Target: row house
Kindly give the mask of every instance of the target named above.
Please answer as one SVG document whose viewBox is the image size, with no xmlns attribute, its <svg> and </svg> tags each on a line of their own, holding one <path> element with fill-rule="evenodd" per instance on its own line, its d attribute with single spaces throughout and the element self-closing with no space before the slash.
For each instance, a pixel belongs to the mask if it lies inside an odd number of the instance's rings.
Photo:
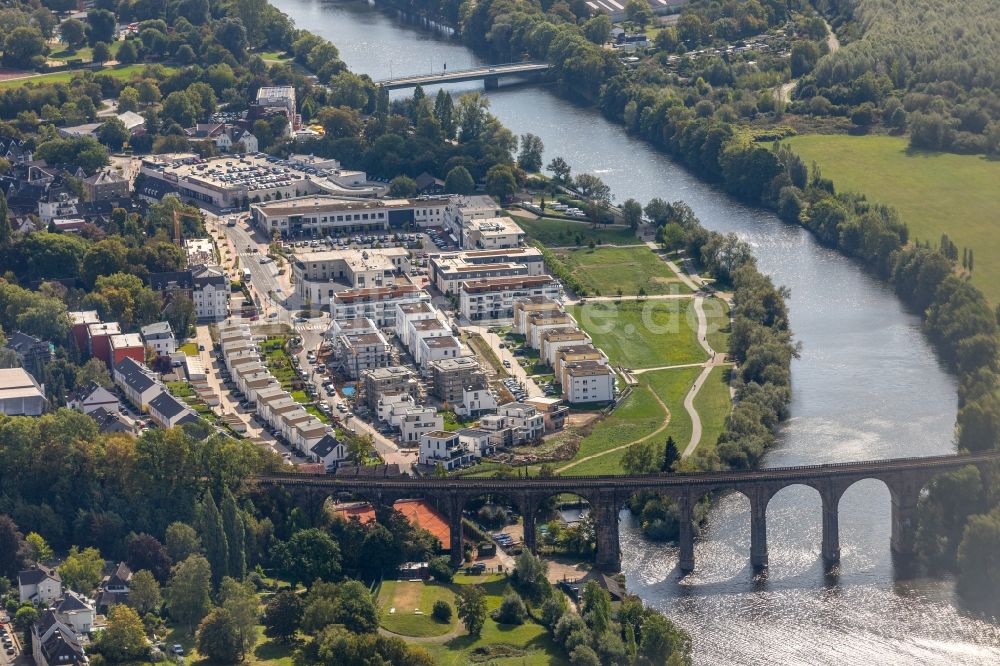
<svg viewBox="0 0 1000 666">
<path fill-rule="evenodd" d="M 164 386 L 156 377 L 152 370 L 131 358 L 125 358 L 113 370 L 113 378 L 116 384 L 120 387 L 126 398 L 139 412 L 146 412 L 150 401 L 165 390 Z"/>
</svg>

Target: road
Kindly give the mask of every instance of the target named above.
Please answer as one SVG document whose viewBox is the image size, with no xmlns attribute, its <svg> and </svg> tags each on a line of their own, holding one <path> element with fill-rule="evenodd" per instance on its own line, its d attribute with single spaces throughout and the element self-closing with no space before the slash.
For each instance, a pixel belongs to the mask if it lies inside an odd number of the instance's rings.
<svg viewBox="0 0 1000 666">
<path fill-rule="evenodd" d="M 511 349 L 507 346 L 500 348 L 503 339 L 499 335 L 490 332 L 490 327 L 474 325 L 461 326 L 461 329 L 470 334 L 479 334 L 487 343 L 500 360 L 509 362 L 509 366 L 504 368 L 508 373 L 524 386 L 528 397 L 531 398 L 544 397 L 545 393 L 528 375 L 524 368 L 518 362 L 518 357 L 513 355 Z"/>
<path fill-rule="evenodd" d="M 243 269 L 249 269 L 251 276 L 251 292 L 259 303 L 265 317 L 273 312 L 277 312 L 277 320 L 287 323 L 291 322 L 297 305 L 288 297 L 295 295 L 287 293 L 278 279 L 277 268 L 274 262 L 263 264 L 259 261 L 261 257 L 266 256 L 267 246 L 266 240 L 257 238 L 258 234 L 249 232 L 243 227 L 243 222 L 233 227 L 222 225 L 223 232 L 231 244 L 233 255 L 239 259 L 239 275 Z M 247 248 L 256 248 L 258 252 L 247 251 Z"/>
</svg>

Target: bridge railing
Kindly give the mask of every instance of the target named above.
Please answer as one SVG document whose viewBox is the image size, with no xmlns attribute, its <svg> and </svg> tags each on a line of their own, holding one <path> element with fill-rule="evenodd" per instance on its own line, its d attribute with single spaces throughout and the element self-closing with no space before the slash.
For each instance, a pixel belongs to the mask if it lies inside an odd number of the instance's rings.
<svg viewBox="0 0 1000 666">
<path fill-rule="evenodd" d="M 437 77 L 462 76 L 462 75 L 478 73 L 489 73 L 493 70 L 500 70 L 505 68 L 526 67 L 550 67 L 549 63 L 534 61 L 524 61 L 520 62 L 515 62 L 482 66 L 457 70 L 442 71 L 401 76 L 375 81 L 375 85 L 404 82 L 410 80 Z"/>
</svg>

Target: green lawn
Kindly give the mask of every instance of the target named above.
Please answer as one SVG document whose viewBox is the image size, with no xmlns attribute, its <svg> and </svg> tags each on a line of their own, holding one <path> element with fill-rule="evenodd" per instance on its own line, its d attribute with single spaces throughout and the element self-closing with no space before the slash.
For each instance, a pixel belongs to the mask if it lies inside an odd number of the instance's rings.
<svg viewBox="0 0 1000 666">
<path fill-rule="evenodd" d="M 691 299 L 673 300 L 623 301 L 619 303 L 594 301 L 581 305 L 570 306 L 569 310 L 579 324 L 593 338 L 593 343 L 607 354 L 613 364 L 635 369 L 702 362 L 706 360 L 706 354 L 697 341 L 697 319 Z"/>
<path fill-rule="evenodd" d="M 630 229 L 615 227 L 595 227 L 587 222 L 577 222 L 548 218 L 526 218 L 513 213 L 512 216 L 525 232 L 530 239 L 536 240 L 549 247 L 587 247 L 590 241 L 604 245 L 632 245 L 640 242 Z"/>
<path fill-rule="evenodd" d="M 650 372 L 639 376 L 640 383 L 625 402 L 607 418 L 596 426 L 590 435 L 584 439 L 574 460 L 619 447 L 647 436 L 659 429 L 667 415 L 652 396 L 654 392 L 666 405 L 670 413 L 670 419 L 667 427 L 652 439 L 658 443 L 665 442 L 668 436 L 672 436 L 682 451 L 691 437 L 691 420 L 683 406 L 684 397 L 700 372 L 699 367 Z M 583 462 L 565 471 L 564 475 L 624 474 L 620 461 L 626 452 L 624 448 Z"/>
<path fill-rule="evenodd" d="M 712 371 L 696 397 L 694 401 L 694 406 L 701 419 L 702 427 L 702 435 L 699 445 L 699 450 L 705 447 L 714 447 L 725 426 L 725 421 L 732 409 L 732 403 L 729 386 L 729 378 L 731 369 L 727 367 L 716 367 Z M 682 451 L 688 440 L 686 438 L 683 444 L 678 442 L 679 447 Z"/>
<path fill-rule="evenodd" d="M 18 87 L 28 83 L 69 83 L 73 76 L 77 74 L 82 70 L 70 70 L 44 74 L 40 74 L 24 78 L 0 81 L 0 90 Z M 111 67 L 98 70 L 100 73 L 107 74 L 119 80 L 129 80 L 140 75 L 145 67 L 144 63 Z M 169 67 L 164 68 L 169 74 L 174 68 Z"/>
<path fill-rule="evenodd" d="M 456 625 L 457 617 L 454 613 L 455 604 L 454 593 L 448 586 L 433 582 L 385 581 L 381 586 L 378 599 L 381 610 L 381 625 L 389 631 L 406 636 L 417 637 L 439 636 L 449 633 Z M 452 622 L 439 622 L 432 617 L 433 604 L 440 600 L 447 602 L 453 609 Z M 420 614 L 415 613 L 416 608 L 420 610 Z"/>
<path fill-rule="evenodd" d="M 500 625 L 488 616 L 479 638 L 474 638 L 465 633 L 464 627 L 459 625 L 459 635 L 441 644 L 422 644 L 433 656 L 435 665 L 456 666 L 472 663 L 484 663 L 500 665 L 514 665 L 541 666 L 566 664 L 560 649 L 551 639 L 544 627 L 529 621 L 521 625 Z M 499 576 L 484 577 L 456 575 L 455 585 L 476 584 L 482 585 L 487 596 L 488 611 L 498 608 L 508 582 L 505 577 Z"/>
<path fill-rule="evenodd" d="M 588 291 L 596 295 L 615 296 L 619 287 L 624 295 L 636 296 L 642 288 L 647 295 L 676 293 L 685 294 L 691 292 L 659 257 L 648 248 L 644 247 L 612 248 L 608 247 L 591 249 L 587 248 L 559 250 L 554 251 L 557 256 Z"/>
<path fill-rule="evenodd" d="M 93 50 L 90 46 L 84 46 L 74 51 L 64 48 L 58 51 L 51 52 L 48 56 L 48 60 L 53 61 L 66 61 L 76 59 L 86 62 L 91 62 L 93 58 L 92 56 Z M 112 55 L 116 56 L 121 46 L 122 42 L 116 41 L 109 45 Z"/>
<path fill-rule="evenodd" d="M 728 344 L 730 331 L 729 306 L 724 300 L 717 298 L 713 298 L 704 300 L 703 307 L 708 323 L 708 332 L 707 337 L 709 345 L 718 353 L 723 355 L 728 352 Z"/>
<path fill-rule="evenodd" d="M 188 356 L 198 356 L 199 354 L 198 344 L 194 342 L 190 342 L 179 346 L 177 350 L 182 352 Z"/>
<path fill-rule="evenodd" d="M 935 247 L 945 232 L 957 246 L 973 248 L 975 261 L 972 282 L 982 289 L 993 304 L 1000 303 L 1000 234 L 996 233 L 997 213 L 1000 209 L 1000 162 L 980 155 L 961 155 L 908 150 L 906 138 L 883 136 L 803 135 L 788 139 L 787 143 L 810 165 L 815 160 L 825 177 L 832 179 L 838 191 L 855 191 L 865 194 L 869 200 L 894 206 L 910 229 L 910 239 L 929 240 Z"/>
</svg>

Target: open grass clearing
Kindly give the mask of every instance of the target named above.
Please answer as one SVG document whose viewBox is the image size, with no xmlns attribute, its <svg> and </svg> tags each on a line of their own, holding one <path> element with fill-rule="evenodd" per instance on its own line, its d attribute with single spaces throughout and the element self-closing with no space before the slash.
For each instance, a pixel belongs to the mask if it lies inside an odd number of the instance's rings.
<svg viewBox="0 0 1000 666">
<path fill-rule="evenodd" d="M 639 383 L 625 402 L 608 417 L 596 425 L 593 430 L 581 443 L 580 449 L 573 460 L 579 460 L 607 450 L 611 453 L 590 458 L 566 470 L 563 475 L 624 474 L 621 461 L 627 448 L 618 448 L 649 436 L 658 444 L 665 442 L 668 436 L 672 436 L 682 450 L 691 437 L 691 420 L 683 405 L 684 398 L 701 369 L 695 367 L 651 372 L 639 376 Z M 653 435 L 662 426 L 667 414 L 653 397 L 655 393 L 669 410 L 669 421 L 665 429 Z"/>
<path fill-rule="evenodd" d="M 567 267 L 575 278 L 591 293 L 602 296 L 616 296 L 619 288 L 624 296 L 638 296 L 642 289 L 646 295 L 675 294 L 688 294 L 690 290 L 670 268 L 655 254 L 644 246 L 615 248 L 609 247 L 554 250 L 555 254 Z"/>
<path fill-rule="evenodd" d="M 807 164 L 816 162 L 824 176 L 832 179 L 838 191 L 855 191 L 863 194 L 871 201 L 894 206 L 910 230 L 910 239 L 929 240 L 935 247 L 945 232 L 959 248 L 968 247 L 974 251 L 972 282 L 982 290 L 993 304 L 1000 303 L 1000 235 L 996 231 L 997 212 L 1000 208 L 1000 162 L 981 155 L 962 155 L 924 151 L 909 151 L 906 138 L 889 136 L 804 135 L 790 138 L 786 141 Z"/>
<path fill-rule="evenodd" d="M 691 299 L 677 300 L 613 301 L 594 301 L 570 306 L 569 310 L 578 323 L 593 339 L 593 343 L 607 354 L 612 363 L 634 369 L 704 362 L 707 356 L 697 340 L 697 317 Z"/>
<path fill-rule="evenodd" d="M 549 247 L 587 247 L 591 241 L 600 245 L 633 245 L 640 242 L 630 228 L 595 226 L 586 221 L 576 222 L 567 220 L 548 218 L 527 218 L 514 213 L 510 216 L 518 223 L 530 239 L 536 240 Z"/>
<path fill-rule="evenodd" d="M 454 613 L 455 604 L 453 592 L 448 586 L 433 582 L 385 581 L 381 586 L 378 599 L 381 610 L 381 625 L 389 631 L 406 636 L 415 637 L 441 636 L 450 632 L 456 625 L 457 617 Z M 447 602 L 453 609 L 452 621 L 448 622 L 439 622 L 432 617 L 433 604 L 438 600 Z"/>
<path fill-rule="evenodd" d="M 28 83 L 69 83 L 74 75 L 80 74 L 82 70 L 70 70 L 44 74 L 40 74 L 23 78 L 11 79 L 0 81 L 0 90 L 19 87 Z M 130 80 L 141 75 L 146 65 L 142 64 L 132 64 L 104 68 L 94 72 L 108 75 L 120 80 Z M 174 68 L 169 67 L 164 68 L 169 74 Z"/>
<path fill-rule="evenodd" d="M 724 431 L 726 418 L 732 410 L 732 402 L 729 383 L 731 368 L 726 365 L 713 368 L 694 401 L 694 406 L 700 417 L 702 425 L 702 436 L 697 450 L 715 446 L 719 436 Z M 683 450 L 684 443 L 678 441 L 678 446 Z"/>
</svg>

